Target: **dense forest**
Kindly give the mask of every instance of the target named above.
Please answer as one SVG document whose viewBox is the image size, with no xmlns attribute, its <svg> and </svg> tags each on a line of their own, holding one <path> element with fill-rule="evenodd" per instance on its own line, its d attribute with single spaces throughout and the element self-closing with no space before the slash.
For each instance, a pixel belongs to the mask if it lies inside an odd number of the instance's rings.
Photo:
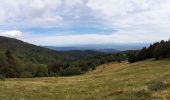
<svg viewBox="0 0 170 100">
<path fill-rule="evenodd" d="M 89 57 L 85 59 L 77 61 L 65 62 L 66 61 L 60 62 L 57 61 L 52 63 L 48 66 L 49 72 L 50 72 L 60 75 L 64 76 L 75 75 L 81 74 L 89 71 L 92 70 L 96 69 L 96 67 L 102 64 L 104 64 L 114 62 L 119 62 L 127 60 L 127 56 L 124 54 L 118 53 L 120 54 L 102 54 L 91 57 Z"/>
<path fill-rule="evenodd" d="M 78 51 L 58 52 L 49 49 L 34 45 L 26 43 L 22 41 L 16 39 L 4 37 L 0 37 L 0 76 L 2 77 L 13 78 L 38 77 L 42 77 L 57 76 L 61 75 L 62 76 L 77 75 L 85 73 L 91 70 L 93 70 L 98 66 L 102 64 L 118 61 L 119 62 L 126 60 L 127 58 L 126 54 L 122 53 L 119 54 L 105 53 L 93 51 Z"/>
<path fill-rule="evenodd" d="M 149 47 L 145 47 L 141 50 L 135 50 L 129 51 L 128 56 L 128 61 L 132 63 L 135 62 L 144 60 L 152 58 L 155 58 L 157 60 L 164 58 L 169 58 L 170 56 L 170 40 L 168 41 L 166 41 L 162 40 L 162 41 L 151 44 Z"/>
<path fill-rule="evenodd" d="M 147 59 L 154 58 L 157 60 L 162 58 L 166 58 L 170 57 L 170 40 L 168 41 L 162 41 L 151 44 L 149 47 L 144 47 L 143 49 L 139 50 L 132 50 L 127 52 L 127 51 L 114 54 L 115 53 L 105 53 L 87 50 L 88 51 L 69 51 L 59 52 L 38 46 L 26 43 L 22 41 L 16 39 L 4 37 L 0 37 L 0 77 L 15 78 L 37 77 L 41 77 L 60 76 L 79 75 L 95 69 L 98 65 L 114 62 L 119 62 L 128 60 L 131 63 L 144 60 Z"/>
</svg>

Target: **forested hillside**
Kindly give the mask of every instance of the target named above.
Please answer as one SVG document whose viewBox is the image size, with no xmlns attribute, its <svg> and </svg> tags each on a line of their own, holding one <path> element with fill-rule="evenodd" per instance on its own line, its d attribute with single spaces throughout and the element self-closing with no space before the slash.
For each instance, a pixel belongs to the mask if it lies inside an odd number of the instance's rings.
<svg viewBox="0 0 170 100">
<path fill-rule="evenodd" d="M 164 58 L 169 58 L 170 56 L 170 40 L 168 41 L 166 41 L 162 40 L 162 41 L 151 44 L 149 47 L 145 47 L 141 50 L 133 51 L 129 51 L 129 55 L 128 53 L 129 58 L 128 61 L 132 63 L 135 62 L 144 60 L 152 58 L 155 58 L 157 60 Z"/>
<path fill-rule="evenodd" d="M 21 41 L 16 39 L 5 37 L 0 36 L 0 51 L 2 52 L 6 52 L 8 50 L 20 59 L 24 61 L 25 62 L 29 62 L 45 64 L 56 60 L 64 60 L 71 61 L 80 60 L 85 58 L 94 56 L 95 55 L 102 54 L 101 52 L 91 51 L 81 51 L 75 50 L 71 51 L 59 52 L 46 48 L 39 46 L 38 46 Z"/>
<path fill-rule="evenodd" d="M 45 48 L 27 43 L 24 42 L 16 39 L 4 37 L 0 37 L 0 76 L 5 77 L 41 77 L 54 76 L 63 75 L 61 76 L 75 75 L 82 74 L 88 71 L 93 70 L 98 66 L 106 63 L 118 61 L 120 62 L 124 60 L 126 60 L 126 55 L 122 54 L 112 54 L 104 53 L 93 51 L 75 51 L 77 50 L 71 51 L 59 52 L 55 51 Z"/>
<path fill-rule="evenodd" d="M 41 63 L 47 63 L 51 61 L 54 61 L 57 57 L 57 56 L 56 52 L 49 49 L 43 48 L 39 46 L 37 46 L 30 44 L 24 42 L 16 39 L 4 37 L 1 36 L 0 39 L 0 51 L 4 53 L 8 50 L 9 51 L 14 54 L 14 55 L 20 59 L 25 62 Z"/>
</svg>

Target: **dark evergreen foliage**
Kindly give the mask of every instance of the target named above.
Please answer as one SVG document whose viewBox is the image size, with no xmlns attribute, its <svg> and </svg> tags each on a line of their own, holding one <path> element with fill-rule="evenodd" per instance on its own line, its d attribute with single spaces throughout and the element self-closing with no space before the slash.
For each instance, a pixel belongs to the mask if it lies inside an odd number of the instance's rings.
<svg viewBox="0 0 170 100">
<path fill-rule="evenodd" d="M 144 60 L 152 58 L 155 58 L 157 60 L 162 58 L 166 58 L 170 57 L 170 40 L 168 41 L 166 41 L 162 40 L 161 42 L 157 42 L 153 44 L 148 47 L 144 47 L 142 50 L 136 51 L 129 51 L 128 56 L 128 61 L 131 63 Z"/>
<path fill-rule="evenodd" d="M 66 76 L 71 75 L 76 75 L 87 72 L 88 71 L 96 69 L 96 67 L 102 64 L 104 64 L 114 62 L 119 62 L 127 60 L 126 58 L 127 58 L 125 54 L 101 54 L 103 55 L 98 55 L 91 57 L 89 57 L 83 60 L 69 62 L 63 61 L 65 62 L 58 61 L 54 61 L 56 62 L 51 63 L 48 65 L 49 73 L 52 73 L 50 72 L 60 75 L 62 75 Z"/>
</svg>

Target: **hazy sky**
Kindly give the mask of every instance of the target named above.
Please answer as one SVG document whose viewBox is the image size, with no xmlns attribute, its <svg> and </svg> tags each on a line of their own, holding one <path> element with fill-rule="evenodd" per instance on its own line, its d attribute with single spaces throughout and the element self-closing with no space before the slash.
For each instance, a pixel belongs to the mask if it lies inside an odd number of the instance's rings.
<svg viewBox="0 0 170 100">
<path fill-rule="evenodd" d="M 111 43 L 124 43 L 145 42 L 149 42 L 158 41 L 162 39 L 169 39 L 170 35 L 170 0 L 0 0 L 0 35 L 18 38 L 28 42 L 40 45 L 65 45 L 80 44 Z"/>
</svg>

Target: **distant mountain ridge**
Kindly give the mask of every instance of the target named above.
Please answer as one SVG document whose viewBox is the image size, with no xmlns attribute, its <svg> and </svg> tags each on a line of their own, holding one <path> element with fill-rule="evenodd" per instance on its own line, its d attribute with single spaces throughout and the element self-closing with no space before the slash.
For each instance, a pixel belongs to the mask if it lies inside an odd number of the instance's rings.
<svg viewBox="0 0 170 100">
<path fill-rule="evenodd" d="M 99 49 L 95 48 L 97 49 L 93 48 L 90 48 L 86 47 L 88 48 L 84 47 L 61 47 L 49 46 L 45 46 L 46 48 L 51 49 L 57 51 L 66 51 L 64 52 L 71 51 L 93 51 L 107 53 L 116 53 L 121 52 L 119 50 L 111 49 L 107 48 L 109 49 Z"/>
<path fill-rule="evenodd" d="M 130 43 L 128 44 L 93 44 L 85 45 L 69 46 L 65 46 L 61 47 L 57 46 L 44 46 L 47 48 L 57 51 L 65 51 L 80 50 L 82 51 L 89 50 L 101 52 L 108 53 L 116 53 L 129 50 L 138 50 L 144 48 L 142 47 L 146 47 L 150 45 L 149 43 Z"/>
</svg>

